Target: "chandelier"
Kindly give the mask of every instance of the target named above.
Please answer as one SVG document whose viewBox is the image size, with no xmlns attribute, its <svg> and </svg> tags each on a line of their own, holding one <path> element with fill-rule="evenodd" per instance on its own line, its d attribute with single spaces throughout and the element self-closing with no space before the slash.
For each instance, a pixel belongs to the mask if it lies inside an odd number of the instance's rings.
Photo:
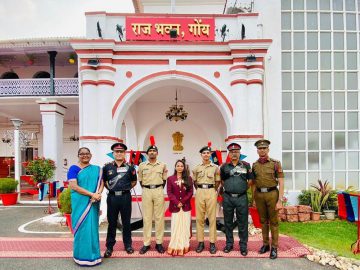
<svg viewBox="0 0 360 270">
<path fill-rule="evenodd" d="M 37 146 L 37 132 L 32 132 L 24 130 L 20 130 L 19 133 L 19 139 L 20 147 L 23 149 L 33 146 Z M 11 148 L 14 143 L 14 131 L 12 130 L 5 130 L 3 133 L 1 140 L 4 143 L 8 144 Z"/>
<path fill-rule="evenodd" d="M 182 121 L 186 120 L 188 113 L 184 110 L 183 105 L 178 105 L 177 102 L 178 98 L 177 97 L 177 91 L 176 89 L 175 105 L 171 105 L 166 113 L 166 119 L 170 121 L 174 121 L 176 122 L 180 120 Z"/>
<path fill-rule="evenodd" d="M 79 141 L 79 137 L 77 136 L 76 135 L 76 131 L 75 133 L 76 129 L 75 116 L 74 117 L 74 134 L 69 137 L 70 142 L 71 141 L 75 141 L 73 142 L 78 141 Z"/>
</svg>

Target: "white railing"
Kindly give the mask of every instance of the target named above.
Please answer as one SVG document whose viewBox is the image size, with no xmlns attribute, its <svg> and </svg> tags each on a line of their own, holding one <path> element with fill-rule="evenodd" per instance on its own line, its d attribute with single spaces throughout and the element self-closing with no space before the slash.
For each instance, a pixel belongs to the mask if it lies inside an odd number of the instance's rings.
<svg viewBox="0 0 360 270">
<path fill-rule="evenodd" d="M 50 90 L 50 79 L 4 79 L 0 81 L 0 96 L 43 96 L 51 95 Z M 78 95 L 79 90 L 78 87 L 78 78 L 54 78 L 55 87 L 55 91 L 54 95 L 59 96 Z"/>
</svg>

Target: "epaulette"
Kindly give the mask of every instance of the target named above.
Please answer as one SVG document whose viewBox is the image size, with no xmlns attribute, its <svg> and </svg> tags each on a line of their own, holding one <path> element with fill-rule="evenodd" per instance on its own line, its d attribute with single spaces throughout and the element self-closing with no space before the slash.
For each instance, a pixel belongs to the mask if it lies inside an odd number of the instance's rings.
<svg viewBox="0 0 360 270">
<path fill-rule="evenodd" d="M 112 164 L 113 164 L 114 161 L 111 161 L 104 164 L 104 166 L 106 166 Z"/>
<path fill-rule="evenodd" d="M 245 161 L 240 161 L 245 165 L 249 165 L 250 167 L 250 163 L 249 163 Z"/>
<path fill-rule="evenodd" d="M 270 157 L 270 161 L 272 161 L 276 163 L 279 163 L 281 161 L 271 158 Z"/>
</svg>

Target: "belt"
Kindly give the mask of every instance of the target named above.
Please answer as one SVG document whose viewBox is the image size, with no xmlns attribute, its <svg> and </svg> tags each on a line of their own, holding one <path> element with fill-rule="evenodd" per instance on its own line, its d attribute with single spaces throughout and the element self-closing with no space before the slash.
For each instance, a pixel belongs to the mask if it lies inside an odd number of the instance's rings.
<svg viewBox="0 0 360 270">
<path fill-rule="evenodd" d="M 233 197 L 237 198 L 242 196 L 246 194 L 246 192 L 240 193 L 232 193 L 225 191 L 225 193 L 232 197 Z"/>
<path fill-rule="evenodd" d="M 266 193 L 277 189 L 277 186 L 273 186 L 275 187 L 265 188 L 257 188 L 257 191 L 262 193 Z"/>
<path fill-rule="evenodd" d="M 158 185 L 143 185 L 143 187 L 150 189 L 154 189 L 164 185 L 160 184 Z"/>
<path fill-rule="evenodd" d="M 109 191 L 109 193 L 110 195 L 121 196 L 121 195 L 130 193 L 130 190 L 124 190 L 120 191 Z"/>
<path fill-rule="evenodd" d="M 214 185 L 212 184 L 198 184 L 197 186 L 198 188 L 207 189 L 214 188 Z"/>
</svg>

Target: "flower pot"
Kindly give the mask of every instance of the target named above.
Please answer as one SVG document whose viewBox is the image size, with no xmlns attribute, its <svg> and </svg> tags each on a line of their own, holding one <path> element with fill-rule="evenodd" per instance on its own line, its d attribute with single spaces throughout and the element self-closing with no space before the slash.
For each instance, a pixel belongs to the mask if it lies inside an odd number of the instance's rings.
<svg viewBox="0 0 360 270">
<path fill-rule="evenodd" d="M 323 211 L 325 216 L 327 220 L 334 220 L 335 218 L 335 210 L 325 210 Z"/>
<path fill-rule="evenodd" d="M 319 221 L 320 219 L 320 214 L 322 213 L 318 212 L 312 212 L 311 215 L 311 220 L 314 221 Z"/>
<path fill-rule="evenodd" d="M 257 228 L 261 228 L 262 226 L 261 227 L 259 212 L 258 214 L 257 208 L 253 207 L 249 207 L 249 211 L 253 222 L 254 227 Z"/>
<path fill-rule="evenodd" d="M 73 233 L 72 225 L 71 214 L 68 214 L 64 213 L 63 215 L 65 216 L 66 220 L 66 224 L 70 229 L 71 233 Z"/>
<path fill-rule="evenodd" d="M 16 191 L 15 193 L 11 193 L 1 194 L 2 201 L 4 206 L 15 205 L 17 202 L 18 193 Z"/>
</svg>

